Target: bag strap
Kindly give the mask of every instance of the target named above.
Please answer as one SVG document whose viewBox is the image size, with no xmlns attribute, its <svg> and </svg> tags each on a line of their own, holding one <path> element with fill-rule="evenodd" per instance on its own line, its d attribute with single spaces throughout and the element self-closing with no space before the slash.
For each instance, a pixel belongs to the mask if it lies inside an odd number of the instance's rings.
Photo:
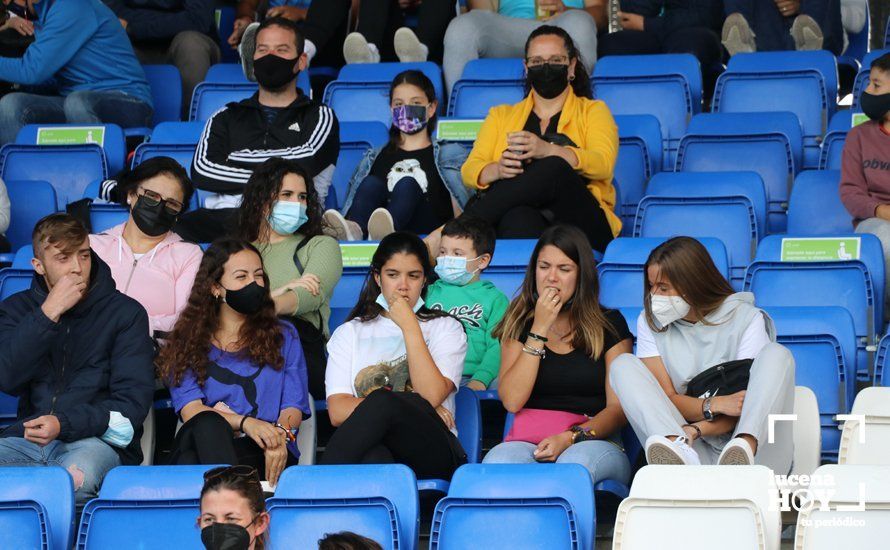
<svg viewBox="0 0 890 550">
<path fill-rule="evenodd" d="M 311 239 L 310 237 L 306 237 L 296 246 L 293 256 L 293 261 L 301 277 L 304 273 L 304 266 L 298 256 L 299 251 L 308 244 Z M 319 310 L 316 310 L 318 321 L 317 327 L 320 332 L 324 334 L 323 328 L 324 320 Z"/>
</svg>

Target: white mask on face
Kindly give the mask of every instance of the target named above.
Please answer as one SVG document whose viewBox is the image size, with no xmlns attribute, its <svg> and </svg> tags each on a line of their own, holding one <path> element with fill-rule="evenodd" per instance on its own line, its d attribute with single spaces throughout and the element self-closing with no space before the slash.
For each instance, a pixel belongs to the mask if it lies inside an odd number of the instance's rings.
<svg viewBox="0 0 890 550">
<path fill-rule="evenodd" d="M 681 296 L 669 296 L 650 294 L 650 300 L 652 313 L 661 326 L 665 327 L 674 322 L 687 316 L 690 310 L 690 306 Z"/>
</svg>

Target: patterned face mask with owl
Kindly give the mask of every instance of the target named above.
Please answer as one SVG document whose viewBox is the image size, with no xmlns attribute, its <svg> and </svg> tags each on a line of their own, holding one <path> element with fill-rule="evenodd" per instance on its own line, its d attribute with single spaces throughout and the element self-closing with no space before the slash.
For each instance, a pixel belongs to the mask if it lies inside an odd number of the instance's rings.
<svg viewBox="0 0 890 550">
<path fill-rule="evenodd" d="M 402 105 L 397 107 L 392 108 L 392 122 L 394 127 L 398 128 L 401 132 L 411 135 L 418 133 L 424 129 L 428 123 L 427 110 L 428 106 L 420 105 Z"/>
</svg>

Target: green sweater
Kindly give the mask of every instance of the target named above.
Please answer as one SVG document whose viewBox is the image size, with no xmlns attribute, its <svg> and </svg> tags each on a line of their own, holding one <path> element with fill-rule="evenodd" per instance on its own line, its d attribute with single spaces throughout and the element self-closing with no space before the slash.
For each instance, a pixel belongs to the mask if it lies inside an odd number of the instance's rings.
<svg viewBox="0 0 890 550">
<path fill-rule="evenodd" d="M 305 269 L 305 273 L 312 273 L 321 280 L 321 294 L 314 296 L 304 288 L 294 289 L 297 299 L 297 307 L 293 314 L 311 323 L 321 329 L 327 337 L 331 334 L 328 325 L 330 314 L 330 300 L 334 289 L 342 274 L 342 256 L 338 242 L 330 236 L 315 236 L 298 253 L 298 257 Z M 254 243 L 261 252 L 264 268 L 269 278 L 272 290 L 279 288 L 292 280 L 303 276 L 298 270 L 293 259 L 297 246 L 305 237 L 299 233 L 280 242 L 273 244 L 264 244 Z M 318 327 L 318 312 L 322 318 L 322 326 Z"/>
<path fill-rule="evenodd" d="M 508 298 L 490 282 L 479 280 L 463 286 L 453 285 L 440 280 L 429 286 L 425 301 L 429 308 L 446 311 L 461 321 L 467 334 L 468 344 L 463 374 L 481 382 L 488 386 L 498 375 L 500 364 L 500 344 L 491 334 L 494 328 L 504 315 L 509 304 Z"/>
</svg>

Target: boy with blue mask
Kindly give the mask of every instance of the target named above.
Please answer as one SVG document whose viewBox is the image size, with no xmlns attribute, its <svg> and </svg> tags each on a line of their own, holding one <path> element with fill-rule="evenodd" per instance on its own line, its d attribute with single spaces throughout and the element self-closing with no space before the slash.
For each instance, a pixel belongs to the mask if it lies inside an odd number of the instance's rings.
<svg viewBox="0 0 890 550">
<path fill-rule="evenodd" d="M 447 222 L 443 229 L 435 270 L 439 280 L 428 287 L 426 300 L 430 308 L 446 311 L 461 321 L 467 334 L 468 346 L 464 365 L 463 378 L 465 385 L 475 390 L 486 390 L 497 377 L 500 364 L 500 342 L 490 334 L 503 316 L 509 304 L 508 298 L 489 281 L 480 280 L 481 273 L 489 266 L 494 252 L 496 237 L 494 229 L 484 220 L 465 215 Z"/>
</svg>

